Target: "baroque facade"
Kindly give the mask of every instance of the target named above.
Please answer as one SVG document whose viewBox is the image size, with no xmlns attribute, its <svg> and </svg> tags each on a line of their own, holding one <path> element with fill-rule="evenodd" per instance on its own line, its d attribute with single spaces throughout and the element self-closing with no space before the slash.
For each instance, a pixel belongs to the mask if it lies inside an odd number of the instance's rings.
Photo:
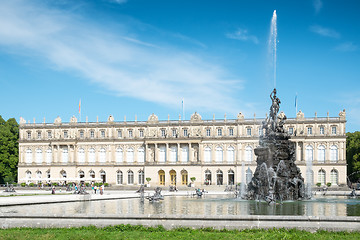
<svg viewBox="0 0 360 240">
<path fill-rule="evenodd" d="M 157 115 L 151 114 L 147 121 L 118 122 L 110 115 L 107 122 L 80 122 L 74 117 L 67 123 L 63 123 L 60 117 L 56 118 L 54 123 L 28 123 L 21 117 L 20 122 L 19 156 L 18 173 L 18 182 L 45 182 L 100 181 L 115 185 L 136 185 L 146 183 L 146 178 L 151 178 L 150 184 L 154 186 L 163 185 L 189 185 L 191 178 L 195 178 L 195 184 L 232 185 L 244 181 L 249 182 L 256 167 L 256 158 L 254 152 L 259 143 L 259 137 L 263 132 L 261 127 L 263 119 L 245 119 L 243 114 L 239 113 L 237 119 L 203 120 L 198 113 L 194 113 L 189 121 L 177 120 L 159 121 Z M 345 110 L 340 112 L 338 117 L 306 118 L 300 110 L 295 118 L 288 119 L 284 127 L 290 134 L 296 150 L 296 164 L 300 169 L 304 178 L 316 183 L 338 185 L 346 184 L 346 117 Z M 312 169 L 305 178 L 306 162 L 311 162 Z"/>
</svg>

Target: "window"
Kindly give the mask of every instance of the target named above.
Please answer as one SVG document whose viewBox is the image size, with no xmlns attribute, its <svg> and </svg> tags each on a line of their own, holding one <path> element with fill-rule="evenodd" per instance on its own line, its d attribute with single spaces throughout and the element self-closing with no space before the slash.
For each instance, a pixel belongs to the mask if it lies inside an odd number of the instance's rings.
<svg viewBox="0 0 360 240">
<path fill-rule="evenodd" d="M 182 149 L 182 156 L 181 161 L 184 162 L 188 162 L 189 160 L 189 147 L 187 146 L 183 146 Z"/>
<path fill-rule="evenodd" d="M 95 178 L 95 173 L 92 169 L 89 173 L 90 178 Z"/>
<path fill-rule="evenodd" d="M 32 175 L 31 171 L 27 171 L 26 173 L 26 177 L 27 179 L 31 179 L 31 173 Z"/>
<path fill-rule="evenodd" d="M 106 161 L 106 152 L 105 148 L 101 148 L 99 152 L 100 163 L 105 163 Z"/>
<path fill-rule="evenodd" d="M 52 134 L 50 130 L 48 133 L 47 131 L 48 137 L 48 139 L 51 139 L 52 138 Z"/>
<path fill-rule="evenodd" d="M 26 152 L 26 158 L 25 159 L 26 163 L 31 164 L 32 162 L 32 150 L 31 149 L 27 149 Z"/>
<path fill-rule="evenodd" d="M 336 127 L 334 125 L 332 128 L 332 134 L 335 135 L 336 135 L 337 131 Z"/>
<path fill-rule="evenodd" d="M 206 170 L 205 173 L 205 184 L 207 185 L 211 185 L 211 178 L 212 180 L 211 175 L 211 171 L 210 170 Z"/>
<path fill-rule="evenodd" d="M 188 185 L 188 172 L 186 170 L 182 170 L 181 173 L 181 184 L 184 185 Z"/>
<path fill-rule="evenodd" d="M 307 133 L 308 135 L 312 135 L 312 127 L 308 127 L 307 129 Z"/>
<path fill-rule="evenodd" d="M 64 138 L 68 138 L 68 131 L 64 131 Z"/>
<path fill-rule="evenodd" d="M 139 133 L 139 137 L 142 137 L 140 138 L 144 137 L 144 130 L 140 130 Z"/>
<path fill-rule="evenodd" d="M 245 149 L 245 161 L 250 161 L 248 162 L 252 161 L 252 157 L 253 153 L 252 152 L 252 148 L 251 146 L 247 146 Z"/>
<path fill-rule="evenodd" d="M 223 185 L 223 172 L 220 170 L 218 170 L 216 174 L 217 178 L 217 185 Z"/>
<path fill-rule="evenodd" d="M 78 151 L 78 162 L 81 163 L 85 163 L 85 150 L 82 148 L 81 147 Z"/>
<path fill-rule="evenodd" d="M 47 173 L 47 178 L 50 179 L 51 178 L 51 174 L 49 169 L 46 173 Z"/>
<path fill-rule="evenodd" d="M 164 146 L 160 146 L 159 149 L 159 162 L 165 162 L 166 160 L 166 147 Z"/>
<path fill-rule="evenodd" d="M 133 137 L 133 130 L 128 130 L 128 137 L 131 138 Z"/>
<path fill-rule="evenodd" d="M 36 162 L 37 164 L 41 164 L 43 160 L 42 154 L 42 150 L 38 148 L 37 150 L 36 148 Z"/>
<path fill-rule="evenodd" d="M 186 129 L 184 129 L 183 132 L 184 137 L 187 137 L 188 135 L 188 130 Z"/>
<path fill-rule="evenodd" d="M 235 150 L 234 147 L 230 146 L 227 148 L 227 161 L 230 162 L 234 162 L 235 160 L 235 153 L 234 155 Z"/>
<path fill-rule="evenodd" d="M 218 128 L 220 129 L 217 129 L 217 136 L 222 136 L 222 129 Z"/>
<path fill-rule="evenodd" d="M 263 135 L 263 130 L 264 129 L 260 128 L 258 130 L 258 135 L 261 136 Z"/>
<path fill-rule="evenodd" d="M 119 185 L 123 184 L 123 175 L 122 171 L 117 171 L 117 184 Z"/>
<path fill-rule="evenodd" d="M 31 131 L 27 132 L 27 139 L 30 140 L 31 138 L 31 132 L 29 132 Z"/>
<path fill-rule="evenodd" d="M 102 170 L 100 173 L 100 177 L 103 184 L 104 183 L 106 182 L 106 172 Z"/>
<path fill-rule="evenodd" d="M 294 128 L 292 127 L 290 127 L 288 131 L 289 135 L 293 135 L 294 133 Z"/>
<path fill-rule="evenodd" d="M 318 162 L 320 163 L 324 163 L 325 161 L 325 147 L 324 145 L 320 145 L 318 148 Z"/>
<path fill-rule="evenodd" d="M 126 160 L 129 164 L 130 163 L 134 162 L 134 150 L 132 148 L 128 148 L 126 154 Z"/>
<path fill-rule="evenodd" d="M 207 128 L 209 129 L 206 129 L 206 136 L 210 137 L 211 135 L 211 129 Z"/>
<path fill-rule="evenodd" d="M 95 163 L 95 149 L 94 148 L 90 148 L 89 151 L 89 163 Z"/>
<path fill-rule="evenodd" d="M 251 128 L 247 128 L 247 136 L 251 136 L 252 132 L 251 134 Z"/>
<path fill-rule="evenodd" d="M 47 164 L 51 164 L 52 160 L 52 149 L 50 148 L 48 148 L 46 152 L 46 162 Z"/>
<path fill-rule="evenodd" d="M 204 150 L 204 162 L 210 163 L 211 161 L 211 148 L 209 147 L 205 147 Z"/>
<path fill-rule="evenodd" d="M 176 146 L 172 146 L 170 149 L 170 162 L 177 162 L 177 148 Z"/>
<path fill-rule="evenodd" d="M 116 151 L 116 162 L 118 163 L 122 163 L 123 161 L 123 150 L 121 148 L 117 148 Z"/>
<path fill-rule="evenodd" d="M 216 147 L 216 162 L 223 162 L 223 149 L 220 147 Z"/>
<path fill-rule="evenodd" d="M 62 154 L 62 161 L 63 163 L 67 163 L 68 161 L 68 148 L 67 147 L 63 147 Z"/>
<path fill-rule="evenodd" d="M 80 179 L 85 177 L 85 175 L 84 171 L 79 171 L 78 174 Z"/>
<path fill-rule="evenodd" d="M 67 175 L 66 170 L 65 172 L 64 170 L 60 172 L 60 174 L 62 177 L 63 178 L 67 178 Z"/>
<path fill-rule="evenodd" d="M 84 136 L 84 131 L 80 131 L 80 138 L 82 138 L 83 140 Z"/>
<path fill-rule="evenodd" d="M 138 148 L 138 157 L 137 161 L 140 163 L 144 163 L 145 162 L 145 158 L 144 149 L 145 148 L 142 147 Z"/>
<path fill-rule="evenodd" d="M 313 160 L 313 147 L 311 145 L 307 145 L 309 146 L 306 146 L 305 156 L 305 160 L 308 162 L 312 162 Z"/>
<path fill-rule="evenodd" d="M 41 132 L 39 132 L 41 131 L 37 132 L 37 139 L 41 139 Z"/>
<path fill-rule="evenodd" d="M 139 172 L 138 178 L 139 176 L 138 183 L 139 184 L 143 185 L 144 183 L 144 172 L 145 171 L 141 170 Z"/>
<path fill-rule="evenodd" d="M 233 170 L 229 170 L 228 173 L 228 185 L 234 185 L 234 171 Z"/>
<path fill-rule="evenodd" d="M 234 134 L 234 130 L 235 129 L 231 128 L 229 130 L 229 136 L 233 136 Z"/>
<path fill-rule="evenodd" d="M 338 174 L 337 170 L 333 169 L 332 169 L 330 173 L 330 183 L 333 185 L 338 185 Z"/>
<path fill-rule="evenodd" d="M 91 130 L 90 133 L 90 137 L 92 140 L 95 136 L 95 134 L 93 130 Z"/>
<path fill-rule="evenodd" d="M 117 131 L 118 138 L 122 138 L 122 131 L 120 130 Z"/>
<path fill-rule="evenodd" d="M 319 131 L 321 135 L 324 135 L 324 127 L 320 127 Z"/>
<path fill-rule="evenodd" d="M 134 175 L 133 171 L 129 170 L 128 173 L 128 184 L 134 184 Z"/>
<path fill-rule="evenodd" d="M 324 170 L 322 169 L 320 169 L 318 173 L 318 181 L 321 185 L 325 185 L 326 174 Z"/>
<path fill-rule="evenodd" d="M 101 132 L 101 138 L 105 138 L 105 131 L 103 129 Z"/>
<path fill-rule="evenodd" d="M 159 180 L 159 184 L 161 185 L 165 185 L 165 172 L 163 170 L 159 170 L 158 172 Z"/>
<path fill-rule="evenodd" d="M 165 129 L 161 129 L 161 137 L 165 137 L 166 133 Z"/>
<path fill-rule="evenodd" d="M 172 135 L 173 137 L 177 137 L 177 134 L 176 129 L 173 129 L 172 131 Z"/>
<path fill-rule="evenodd" d="M 330 149 L 330 161 L 333 162 L 337 162 L 338 160 L 338 149 L 336 145 L 332 145 Z"/>
</svg>

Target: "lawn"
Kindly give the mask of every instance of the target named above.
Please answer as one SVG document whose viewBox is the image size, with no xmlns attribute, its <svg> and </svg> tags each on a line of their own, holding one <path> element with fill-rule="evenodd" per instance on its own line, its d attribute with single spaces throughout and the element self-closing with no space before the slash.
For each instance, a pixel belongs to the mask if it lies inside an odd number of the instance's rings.
<svg viewBox="0 0 360 240">
<path fill-rule="evenodd" d="M 55 239 L 138 239 L 201 239 L 203 240 L 218 239 L 302 239 L 351 239 L 351 240 L 360 239 L 360 232 L 336 232 L 320 231 L 313 233 L 293 229 L 289 230 L 283 229 L 275 229 L 265 230 L 257 229 L 235 230 L 215 230 L 210 228 L 202 229 L 179 228 L 171 230 L 166 230 L 161 226 L 155 228 L 149 227 L 125 225 L 118 225 L 101 228 L 93 227 L 95 226 L 76 228 L 13 228 L 0 230 L 0 239 L 7 239 L 11 240 L 18 239 L 42 239 L 46 240 Z"/>
</svg>

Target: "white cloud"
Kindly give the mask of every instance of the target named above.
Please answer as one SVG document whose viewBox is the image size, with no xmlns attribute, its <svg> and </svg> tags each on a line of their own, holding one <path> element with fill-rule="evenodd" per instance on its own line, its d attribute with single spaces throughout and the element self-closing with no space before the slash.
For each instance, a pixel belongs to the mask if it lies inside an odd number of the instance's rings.
<svg viewBox="0 0 360 240">
<path fill-rule="evenodd" d="M 358 46 L 356 45 L 352 42 L 345 42 L 341 44 L 336 47 L 335 50 L 343 52 L 351 52 L 356 51 L 358 50 Z"/>
<path fill-rule="evenodd" d="M 122 4 L 127 2 L 129 0 L 110 0 L 108 1 L 112 2 L 119 4 Z"/>
<path fill-rule="evenodd" d="M 314 25 L 310 27 L 310 29 L 311 31 L 322 36 L 333 38 L 340 38 L 340 34 L 339 33 L 332 29 L 323 27 L 318 25 Z"/>
<path fill-rule="evenodd" d="M 323 4 L 321 0 L 313 0 L 313 4 L 315 11 L 315 13 L 319 13 L 323 6 Z"/>
<path fill-rule="evenodd" d="M 256 36 L 250 35 L 249 34 L 247 29 L 244 29 L 238 28 L 235 32 L 231 33 L 227 33 L 226 36 L 227 38 L 239 40 L 244 41 L 251 41 L 257 44 L 259 43 L 258 38 Z"/>
<path fill-rule="evenodd" d="M 92 24 L 81 16 L 75 16 L 68 12 L 43 6 L 34 5 L 34 2 L 19 0 L 1 2 L 0 13 L 0 46 L 5 46 L 11 53 L 24 54 L 35 57 L 52 67 L 60 71 L 74 72 L 94 82 L 119 95 L 173 106 L 177 106 L 182 98 L 186 99 L 188 109 L 207 109 L 233 112 L 239 105 L 234 99 L 235 91 L 242 87 L 242 81 L 235 79 L 220 65 L 212 63 L 200 56 L 196 56 L 181 49 L 162 45 L 163 40 L 154 43 L 141 39 L 133 28 L 125 22 L 121 23 L 123 27 L 118 28 L 116 34 L 112 31 L 108 31 L 103 27 Z"/>
</svg>

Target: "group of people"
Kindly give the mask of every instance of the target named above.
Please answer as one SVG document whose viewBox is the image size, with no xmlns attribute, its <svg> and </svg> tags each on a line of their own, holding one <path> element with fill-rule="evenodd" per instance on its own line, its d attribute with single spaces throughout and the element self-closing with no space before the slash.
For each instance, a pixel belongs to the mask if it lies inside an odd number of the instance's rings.
<svg viewBox="0 0 360 240">
<path fill-rule="evenodd" d="M 92 191 L 94 194 L 98 194 L 96 193 L 99 192 L 101 196 L 102 194 L 103 196 L 104 190 L 104 186 L 103 184 L 99 186 L 93 184 L 91 185 L 92 189 Z"/>
</svg>

